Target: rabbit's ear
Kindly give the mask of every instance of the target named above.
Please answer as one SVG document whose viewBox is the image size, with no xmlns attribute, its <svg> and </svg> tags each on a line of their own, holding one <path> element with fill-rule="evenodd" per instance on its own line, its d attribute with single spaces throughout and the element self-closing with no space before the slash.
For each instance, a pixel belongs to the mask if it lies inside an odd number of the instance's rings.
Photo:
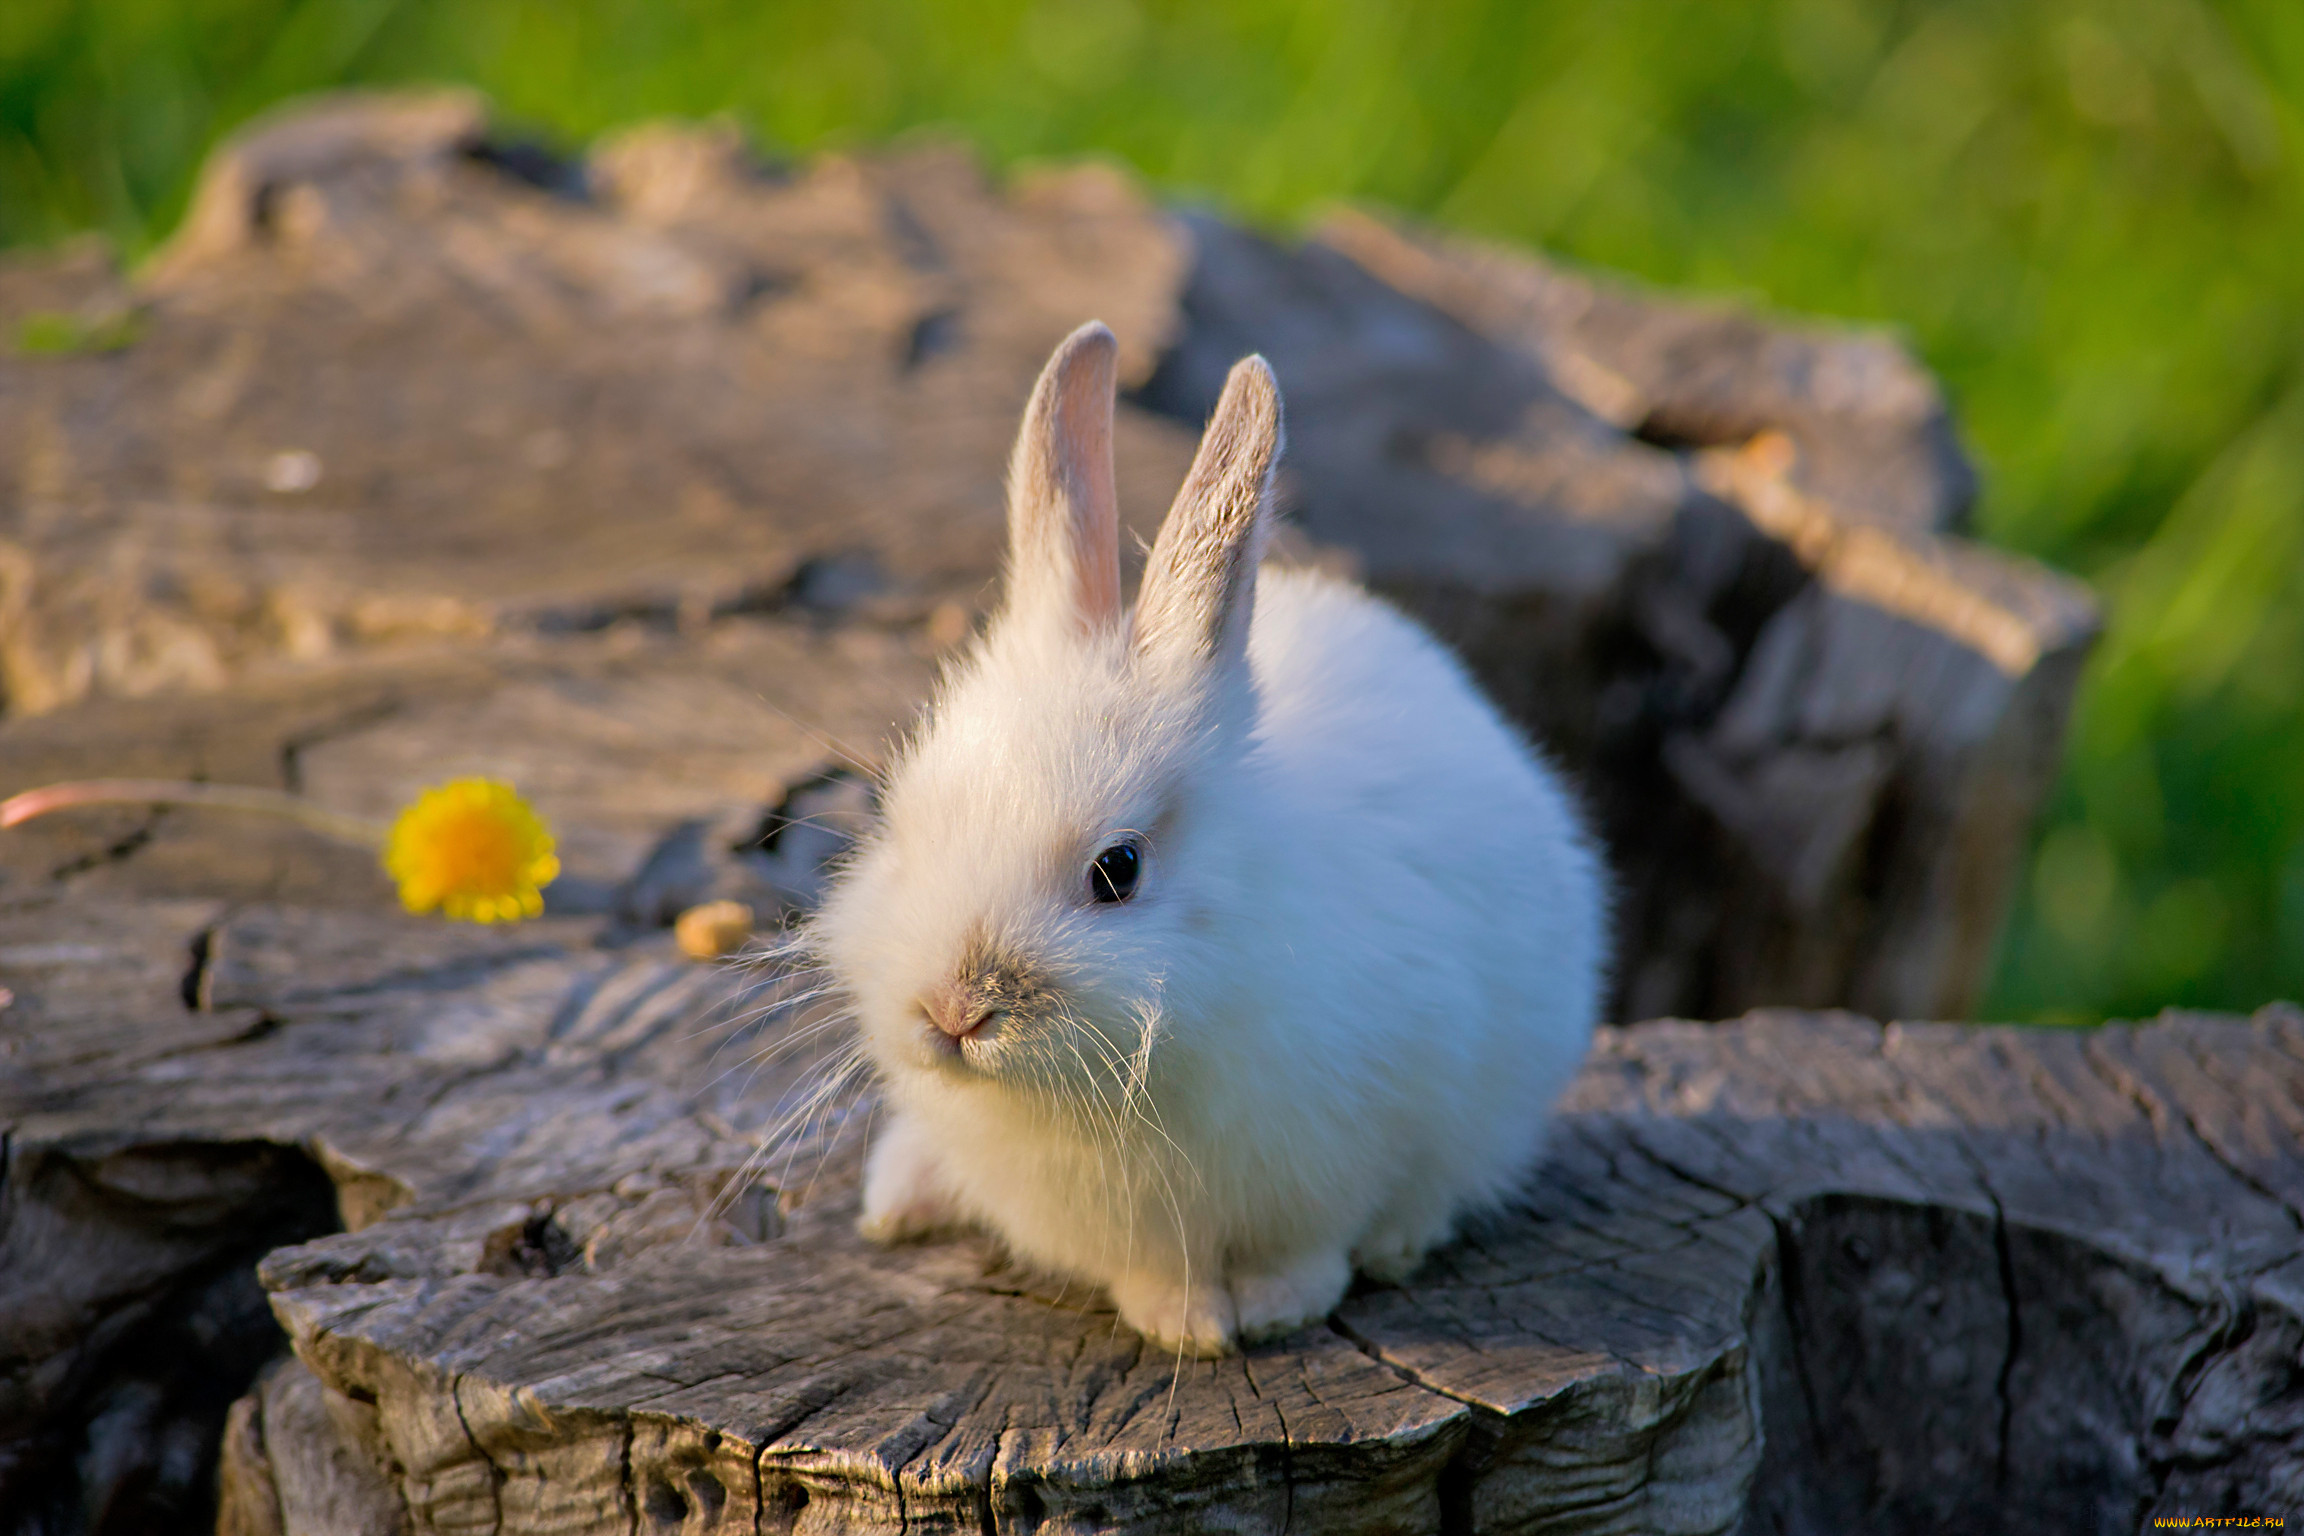
<svg viewBox="0 0 2304 1536">
<path fill-rule="evenodd" d="M 1086 630 L 1117 621 L 1120 610 L 1117 503 L 1112 450 L 1116 340 L 1103 323 L 1090 321 L 1072 333 L 1055 351 L 1032 391 L 1009 470 L 1009 540 L 1007 603 L 1010 611 L 1070 612 Z"/>
<path fill-rule="evenodd" d="M 1268 533 L 1270 484 L 1283 439 L 1280 395 L 1270 369 L 1259 355 L 1235 364 L 1204 434 L 1194 464 L 1156 539 L 1142 582 L 1136 613 L 1136 642 L 1142 654 L 1230 666 L 1244 656 L 1257 569 Z"/>
</svg>

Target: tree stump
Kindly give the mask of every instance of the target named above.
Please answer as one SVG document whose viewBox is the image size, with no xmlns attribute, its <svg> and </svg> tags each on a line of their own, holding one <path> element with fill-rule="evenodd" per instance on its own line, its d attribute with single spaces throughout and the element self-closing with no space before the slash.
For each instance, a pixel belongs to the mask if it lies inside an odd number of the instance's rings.
<svg viewBox="0 0 2304 1536">
<path fill-rule="evenodd" d="M 1269 355 L 1290 403 L 1289 497 L 1298 554 L 1352 567 L 1462 649 L 1492 693 L 1566 762 L 1595 808 L 1620 881 L 1620 1017 L 1723 1017 L 1759 1004 L 1844 1005 L 1885 1017 L 1960 1017 L 1971 1011 L 2095 621 L 2076 584 L 1955 537 L 1973 483 L 1934 383 L 1891 341 L 1672 303 L 1351 215 L 1286 248 L 1208 218 L 1172 219 L 1102 168 L 1040 173 L 999 190 L 947 149 L 777 168 L 720 130 L 642 128 L 574 162 L 499 140 L 475 100 L 453 95 L 337 98 L 259 126 L 213 159 L 176 241 L 131 283 L 85 252 L 0 265 L 0 330 L 61 312 L 98 350 L 0 359 L 0 706 L 19 717 L 94 699 L 224 691 L 240 679 L 432 646 L 451 650 L 577 635 L 693 637 L 759 615 L 956 640 L 993 595 L 1002 529 L 1000 474 L 1022 402 L 1051 344 L 1090 314 L 1114 326 L 1128 395 L 1116 429 L 1122 506 L 1140 537 L 1157 525 L 1225 368 L 1250 349 Z M 301 785 L 302 749 L 255 777 Z M 634 801 L 625 823 L 694 812 Z"/>
<path fill-rule="evenodd" d="M 762 974 L 681 961 L 661 934 L 623 943 L 601 918 L 459 932 L 391 914 L 63 900 L 4 919 L 0 950 L 31 983 L 8 1012 L 9 1318 L 49 1320 L 17 1390 L 56 1391 L 131 1331 L 156 1345 L 263 1248 L 262 1281 L 298 1352 L 238 1412 L 225 1445 L 226 1531 L 1246 1530 L 1394 1531 L 2133 1530 L 2148 1514 L 2304 1510 L 2304 1013 L 2181 1017 L 2094 1032 L 1874 1024 L 1846 1015 L 1758 1014 L 1725 1026 L 1661 1023 L 1604 1031 L 1544 1162 L 1510 1210 L 1436 1255 L 1406 1287 L 1360 1287 L 1325 1326 L 1213 1363 L 1150 1352 L 1092 1295 L 1015 1271 L 978 1241 L 873 1250 L 850 1231 L 866 1100 L 827 1103 L 813 1134 L 761 1168 L 757 1137 L 806 1093 L 822 1045 L 757 1062 L 794 1025 Z M 323 1237 L 330 1189 L 346 1232 Z"/>
<path fill-rule="evenodd" d="M 1401 1288 L 1356 1292 L 1325 1329 L 1214 1364 L 1150 1358 L 1091 1296 L 1014 1272 L 976 1244 L 869 1251 L 847 1229 L 866 1102 L 831 1104 L 762 1168 L 760 1138 L 809 1104 L 810 1049 L 752 1063 L 791 1029 L 775 978 L 677 959 L 664 926 L 694 901 L 738 896 L 771 922 L 807 907 L 878 751 L 994 596 L 1006 445 L 1045 350 L 1090 313 L 1123 339 L 1119 480 L 1127 516 L 1148 530 L 1183 474 L 1211 368 L 1262 347 L 1291 399 L 1290 557 L 1351 568 L 1446 633 L 1586 785 L 1624 879 L 1624 1015 L 1855 1003 L 1889 1016 L 1963 1012 L 2054 752 L 2093 611 L 2071 584 L 1957 537 L 1968 480 L 1933 385 L 1888 343 L 1691 309 L 1349 215 L 1294 247 L 1161 212 L 1109 171 L 1056 171 L 997 189 L 947 150 L 772 167 L 715 130 L 645 129 L 571 162 L 503 142 L 467 97 L 332 100 L 261 126 L 213 161 L 180 238 L 131 281 L 85 250 L 0 264 L 0 329 L 62 312 L 87 350 L 0 361 L 0 795 L 57 778 L 131 774 L 265 785 L 370 816 L 463 772 L 514 778 L 554 820 L 566 866 L 541 924 L 473 932 L 403 917 L 369 858 L 296 827 L 130 808 L 51 818 L 0 844 L 0 1529 L 46 1535 L 204 1526 L 215 1489 L 227 1531 L 957 1529 L 1804 1530 L 2131 1526 L 2141 1510 L 2297 1507 L 2297 1018 L 2179 1019 L 2087 1037 L 1785 1014 L 1609 1032 L 1526 1199 Z"/>
</svg>

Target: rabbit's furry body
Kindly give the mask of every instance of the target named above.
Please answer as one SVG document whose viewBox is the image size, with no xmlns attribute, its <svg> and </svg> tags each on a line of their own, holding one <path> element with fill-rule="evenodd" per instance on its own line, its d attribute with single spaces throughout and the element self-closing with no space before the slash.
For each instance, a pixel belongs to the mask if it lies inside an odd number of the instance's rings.
<svg viewBox="0 0 2304 1536">
<path fill-rule="evenodd" d="M 1125 1321 L 1157 1340 L 1208 1353 L 1326 1315 L 1359 1270 L 1402 1279 L 1463 1214 L 1498 1201 L 1529 1172 L 1552 1104 L 1587 1048 L 1604 961 L 1600 866 L 1559 783 L 1477 691 L 1459 663 L 1416 625 L 1356 587 L 1306 572 L 1257 571 L 1279 438 L 1278 401 L 1258 360 L 1237 369 L 1129 615 L 1119 613 L 1108 457 L 1110 336 L 1091 326 L 1052 360 L 1017 448 L 1008 602 L 887 775 L 882 824 L 836 884 L 813 938 L 852 998 L 886 1098 L 867 1166 L 863 1230 L 888 1240 L 973 1221 L 1038 1267 L 1106 1284 Z M 1089 862 L 1119 841 L 1138 851 L 1141 876 L 1125 900 L 1097 899 Z"/>
</svg>

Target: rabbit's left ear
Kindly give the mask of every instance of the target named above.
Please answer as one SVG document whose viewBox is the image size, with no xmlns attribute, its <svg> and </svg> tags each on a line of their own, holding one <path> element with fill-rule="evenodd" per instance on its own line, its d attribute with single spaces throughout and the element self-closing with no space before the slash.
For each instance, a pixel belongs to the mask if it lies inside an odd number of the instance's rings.
<svg viewBox="0 0 2304 1536">
<path fill-rule="evenodd" d="M 1053 353 L 1032 394 L 1013 453 L 1009 475 L 1009 541 L 1007 604 L 1010 611 L 1070 612 L 1084 631 L 1115 622 L 1120 612 L 1117 503 L 1112 449 L 1116 351 L 1114 335 L 1100 322 L 1089 322 L 1071 334 Z"/>
<path fill-rule="evenodd" d="M 1260 355 L 1235 364 L 1205 431 L 1192 468 L 1157 537 L 1144 574 L 1136 608 L 1135 637 L 1140 655 L 1165 662 L 1225 671 L 1244 659 L 1257 570 L 1268 534 L 1270 484 L 1283 444 L 1281 401 L 1274 376 Z"/>
</svg>

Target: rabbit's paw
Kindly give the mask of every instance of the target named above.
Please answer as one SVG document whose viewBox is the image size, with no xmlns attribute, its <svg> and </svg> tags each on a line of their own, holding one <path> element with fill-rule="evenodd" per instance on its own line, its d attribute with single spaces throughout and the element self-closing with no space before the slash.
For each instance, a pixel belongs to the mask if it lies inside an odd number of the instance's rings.
<svg viewBox="0 0 2304 1536">
<path fill-rule="evenodd" d="M 1411 1204 L 1398 1203 L 1372 1225 L 1353 1250 L 1352 1261 L 1358 1271 L 1377 1283 L 1402 1285 L 1419 1269 L 1428 1252 L 1449 1238 L 1449 1221 L 1432 1219 L 1432 1201 L 1420 1199 Z"/>
<path fill-rule="evenodd" d="M 960 1224 L 958 1214 L 949 1205 L 922 1201 L 883 1210 L 864 1209 L 855 1225 L 860 1235 L 877 1245 L 891 1246 L 946 1232 Z"/>
<path fill-rule="evenodd" d="M 1244 1342 L 1283 1335 L 1326 1317 L 1342 1298 L 1351 1279 L 1352 1265 L 1342 1251 L 1324 1251 L 1300 1257 L 1286 1268 L 1266 1273 L 1233 1277 L 1230 1288 L 1237 1309 L 1239 1333 Z"/>
<path fill-rule="evenodd" d="M 1356 1249 L 1354 1255 L 1355 1268 L 1370 1279 L 1382 1284 L 1397 1285 L 1405 1283 L 1421 1265 L 1422 1251 L 1400 1241 L 1387 1242 L 1371 1241 Z"/>
<path fill-rule="evenodd" d="M 885 1246 L 949 1229 L 960 1221 L 959 1212 L 943 1186 L 939 1167 L 930 1147 L 909 1121 L 899 1117 L 888 1121 L 868 1152 L 858 1230 L 866 1239 Z"/>
<path fill-rule="evenodd" d="M 1398 1231 L 1372 1234 L 1353 1251 L 1354 1267 L 1370 1279 L 1383 1284 L 1395 1285 L 1404 1284 L 1421 1266 L 1429 1246 L 1417 1236 Z"/>
<path fill-rule="evenodd" d="M 1178 1350 L 1203 1358 L 1212 1358 L 1234 1352 L 1237 1329 L 1233 1298 L 1222 1286 L 1200 1283 L 1186 1285 L 1162 1275 L 1141 1272 L 1124 1275 L 1110 1284 L 1112 1298 L 1122 1320 L 1161 1350 Z"/>
</svg>

